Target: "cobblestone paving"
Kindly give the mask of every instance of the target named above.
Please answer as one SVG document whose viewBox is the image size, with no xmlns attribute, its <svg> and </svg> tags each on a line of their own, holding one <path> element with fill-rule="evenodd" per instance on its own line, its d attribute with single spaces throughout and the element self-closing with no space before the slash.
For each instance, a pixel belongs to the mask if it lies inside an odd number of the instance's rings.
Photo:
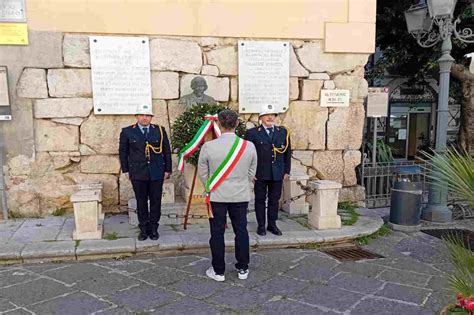
<svg viewBox="0 0 474 315">
<path fill-rule="evenodd" d="M 0 267 L 0 313 L 11 314 L 173 314 L 191 313 L 196 314 L 409 314 L 434 314 L 450 300 L 450 294 L 446 290 L 447 274 L 452 268 L 439 240 L 422 233 L 407 234 L 394 232 L 388 236 L 376 239 L 364 248 L 385 256 L 380 259 L 341 263 L 317 250 L 301 249 L 284 249 L 252 252 L 249 280 L 239 280 L 233 266 L 234 260 L 232 252 L 227 254 L 226 282 L 220 283 L 206 278 L 204 272 L 210 265 L 209 254 L 171 257 L 140 256 L 121 260 L 102 260 L 87 262 L 23 265 Z"/>
</svg>

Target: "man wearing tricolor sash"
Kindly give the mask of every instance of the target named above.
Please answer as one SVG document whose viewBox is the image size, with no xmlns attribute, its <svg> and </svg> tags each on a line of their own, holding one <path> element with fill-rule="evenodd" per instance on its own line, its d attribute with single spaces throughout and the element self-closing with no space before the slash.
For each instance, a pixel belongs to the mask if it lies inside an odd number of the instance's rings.
<svg viewBox="0 0 474 315">
<path fill-rule="evenodd" d="M 207 276 L 217 281 L 225 281 L 225 249 L 224 236 L 227 212 L 230 217 L 235 236 L 235 255 L 237 262 L 235 266 L 237 270 L 239 279 L 247 279 L 249 273 L 248 269 L 249 259 L 249 238 L 247 228 L 247 211 L 250 198 L 250 182 L 255 176 L 257 164 L 257 155 L 253 143 L 244 140 L 235 134 L 235 129 L 238 124 L 238 116 L 233 110 L 223 110 L 218 115 L 218 123 L 222 134 L 216 139 L 205 143 L 201 149 L 198 165 L 198 174 L 206 189 L 206 198 L 209 202 L 210 210 L 210 229 L 211 233 L 210 244 L 212 256 L 212 266 L 206 272 Z"/>
</svg>

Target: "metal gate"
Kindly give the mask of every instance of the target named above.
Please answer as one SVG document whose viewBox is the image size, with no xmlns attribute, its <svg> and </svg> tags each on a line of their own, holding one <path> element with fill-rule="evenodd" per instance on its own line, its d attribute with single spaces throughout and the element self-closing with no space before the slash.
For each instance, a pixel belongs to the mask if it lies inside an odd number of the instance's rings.
<svg viewBox="0 0 474 315">
<path fill-rule="evenodd" d="M 371 208 L 387 207 L 390 206 L 391 190 L 395 182 L 397 173 L 403 168 L 403 173 L 402 177 L 414 182 L 422 182 L 423 192 L 422 202 L 425 203 L 428 201 L 428 185 L 426 176 L 429 171 L 429 165 L 423 162 L 415 161 L 396 161 L 398 162 L 379 163 L 375 166 L 370 163 L 362 164 L 361 173 L 361 185 L 365 187 L 366 195 L 366 207 Z"/>
</svg>

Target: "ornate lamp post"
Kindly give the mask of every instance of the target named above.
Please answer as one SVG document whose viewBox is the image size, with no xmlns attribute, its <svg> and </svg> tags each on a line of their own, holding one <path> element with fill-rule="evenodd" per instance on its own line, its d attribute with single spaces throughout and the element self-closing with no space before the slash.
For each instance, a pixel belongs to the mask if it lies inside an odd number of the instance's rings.
<svg viewBox="0 0 474 315">
<path fill-rule="evenodd" d="M 448 120 L 448 106 L 450 75 L 451 67 L 454 61 L 450 54 L 452 49 L 452 44 L 451 40 L 452 36 L 465 43 L 474 43 L 474 35 L 473 30 L 466 28 L 459 31 L 457 27 L 461 21 L 459 17 L 453 21 L 453 14 L 457 0 L 428 0 L 427 4 L 422 0 L 418 4 L 413 6 L 405 12 L 405 16 L 408 30 L 413 36 L 421 47 L 428 48 L 432 47 L 442 40 L 442 55 L 438 60 L 440 71 L 438 104 L 437 109 L 437 117 L 436 134 L 435 151 L 442 154 L 446 148 L 446 144 Z M 446 186 L 442 187 L 432 185 L 430 188 L 428 206 L 422 211 L 422 218 L 426 220 L 440 222 L 447 222 L 451 221 L 451 212 L 447 206 L 447 196 L 448 190 Z"/>
</svg>

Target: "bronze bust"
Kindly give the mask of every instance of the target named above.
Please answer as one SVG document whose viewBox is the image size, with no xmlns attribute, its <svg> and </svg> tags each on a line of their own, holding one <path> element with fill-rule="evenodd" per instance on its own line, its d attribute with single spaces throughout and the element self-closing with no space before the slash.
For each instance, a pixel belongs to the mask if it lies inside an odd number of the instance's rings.
<svg viewBox="0 0 474 315">
<path fill-rule="evenodd" d="M 202 77 L 198 76 L 191 80 L 190 86 L 193 91 L 194 92 L 183 96 L 179 99 L 179 103 L 187 106 L 185 107 L 191 107 L 196 105 L 205 104 L 214 105 L 218 103 L 215 100 L 215 99 L 203 93 L 208 89 L 206 80 Z"/>
</svg>

